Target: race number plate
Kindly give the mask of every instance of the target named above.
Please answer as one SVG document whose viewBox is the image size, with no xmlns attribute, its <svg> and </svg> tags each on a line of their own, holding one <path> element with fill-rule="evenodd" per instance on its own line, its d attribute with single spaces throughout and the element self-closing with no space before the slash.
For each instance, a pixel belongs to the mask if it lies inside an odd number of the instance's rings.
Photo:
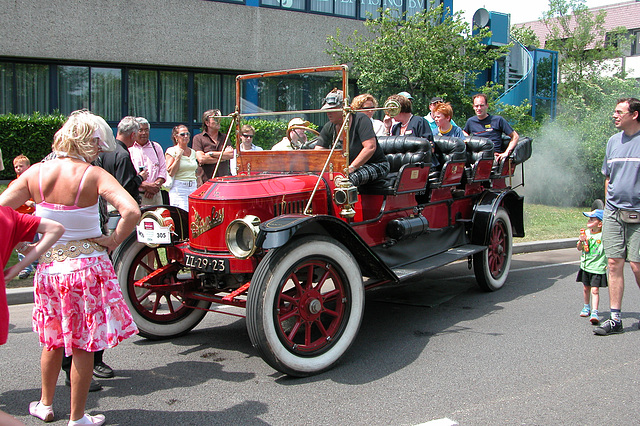
<svg viewBox="0 0 640 426">
<path fill-rule="evenodd" d="M 207 272 L 216 272 L 218 273 L 227 272 L 229 269 L 228 259 L 219 259 L 207 257 L 186 253 L 185 256 L 185 266 L 190 267 Z"/>
<path fill-rule="evenodd" d="M 170 244 L 171 240 L 170 227 L 163 227 L 156 221 L 152 219 L 143 219 L 137 226 L 137 238 L 139 242 L 146 244 Z"/>
</svg>

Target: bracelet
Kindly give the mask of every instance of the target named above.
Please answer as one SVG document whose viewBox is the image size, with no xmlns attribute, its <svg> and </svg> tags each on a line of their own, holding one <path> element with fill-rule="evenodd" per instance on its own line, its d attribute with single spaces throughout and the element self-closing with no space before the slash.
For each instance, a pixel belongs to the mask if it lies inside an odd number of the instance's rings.
<svg viewBox="0 0 640 426">
<path fill-rule="evenodd" d="M 116 246 L 120 244 L 121 243 L 117 243 L 117 241 L 115 237 L 115 232 L 111 234 L 111 236 L 113 240 L 113 241 Z"/>
</svg>

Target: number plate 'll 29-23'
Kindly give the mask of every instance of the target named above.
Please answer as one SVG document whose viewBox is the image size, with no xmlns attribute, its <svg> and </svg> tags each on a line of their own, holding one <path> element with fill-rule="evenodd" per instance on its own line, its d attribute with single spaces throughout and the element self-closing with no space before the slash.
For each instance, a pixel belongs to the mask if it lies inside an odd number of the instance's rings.
<svg viewBox="0 0 640 426">
<path fill-rule="evenodd" d="M 185 266 L 200 270 L 207 272 L 214 272 L 219 273 L 228 272 L 229 268 L 229 264 L 227 259 L 220 259 L 212 258 L 201 256 L 185 253 Z"/>
</svg>

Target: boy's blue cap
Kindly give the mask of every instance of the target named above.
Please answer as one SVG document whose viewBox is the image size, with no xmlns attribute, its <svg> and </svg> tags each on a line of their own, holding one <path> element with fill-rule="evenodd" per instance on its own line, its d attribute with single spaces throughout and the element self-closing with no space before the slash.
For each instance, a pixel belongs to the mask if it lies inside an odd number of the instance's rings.
<svg viewBox="0 0 640 426">
<path fill-rule="evenodd" d="M 590 212 L 583 212 L 583 215 L 587 217 L 593 217 L 597 218 L 601 221 L 603 221 L 603 210 L 601 209 L 596 209 Z"/>
</svg>

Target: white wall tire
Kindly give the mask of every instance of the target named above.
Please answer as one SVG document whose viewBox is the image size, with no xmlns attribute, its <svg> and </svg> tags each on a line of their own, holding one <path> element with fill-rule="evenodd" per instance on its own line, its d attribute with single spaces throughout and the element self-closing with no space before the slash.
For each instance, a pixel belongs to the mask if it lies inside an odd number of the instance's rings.
<svg viewBox="0 0 640 426">
<path fill-rule="evenodd" d="M 253 346 L 257 348 L 264 360 L 276 370 L 292 376 L 308 376 L 322 372 L 335 365 L 352 344 L 358 332 L 364 311 L 364 291 L 360 269 L 355 259 L 343 245 L 328 237 L 315 235 L 292 240 L 283 247 L 269 251 L 256 270 L 249 291 L 247 305 L 247 326 Z"/>
<path fill-rule="evenodd" d="M 507 211 L 503 208 L 499 206 L 489 232 L 489 240 L 487 249 L 473 256 L 474 273 L 479 286 L 486 291 L 495 291 L 501 288 L 504 284 L 506 280 L 510 269 L 513 247 L 513 239 L 511 223 Z"/>
</svg>

